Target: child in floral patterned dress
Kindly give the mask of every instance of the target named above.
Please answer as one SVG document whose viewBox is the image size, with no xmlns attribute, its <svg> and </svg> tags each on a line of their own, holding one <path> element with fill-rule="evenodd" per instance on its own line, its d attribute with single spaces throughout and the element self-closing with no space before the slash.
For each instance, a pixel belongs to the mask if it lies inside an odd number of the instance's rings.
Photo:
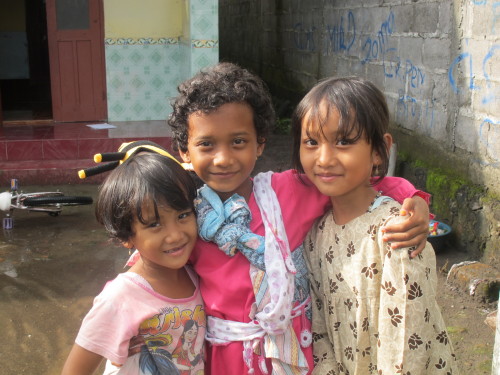
<svg viewBox="0 0 500 375">
<path fill-rule="evenodd" d="M 317 84 L 304 98 L 298 106 L 292 120 L 294 136 L 294 162 L 297 170 L 304 173 L 323 194 L 330 197 L 333 208 L 317 221 L 305 239 L 305 256 L 309 271 L 313 310 L 313 349 L 315 364 L 313 374 L 376 374 L 380 375 L 399 374 L 411 375 L 432 374 L 458 374 L 457 365 L 440 311 L 436 301 L 436 267 L 434 251 L 429 243 L 417 258 L 411 259 L 408 251 L 394 251 L 383 239 L 382 226 L 400 221 L 400 204 L 373 188 L 373 182 L 384 178 L 387 172 L 392 136 L 388 134 L 389 114 L 384 95 L 371 83 L 358 77 L 327 79 Z"/>
</svg>

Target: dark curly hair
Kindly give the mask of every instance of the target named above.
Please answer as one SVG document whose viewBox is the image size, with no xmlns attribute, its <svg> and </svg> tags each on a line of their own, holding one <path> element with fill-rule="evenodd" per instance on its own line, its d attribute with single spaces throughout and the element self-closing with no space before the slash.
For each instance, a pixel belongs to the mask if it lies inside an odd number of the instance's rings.
<svg viewBox="0 0 500 375">
<path fill-rule="evenodd" d="M 202 70 L 193 77 L 182 83 L 178 87 L 179 95 L 172 100 L 173 110 L 168 119 L 168 123 L 172 130 L 173 148 L 176 151 L 180 150 L 186 153 L 188 141 L 188 119 L 191 114 L 198 112 L 209 114 L 215 111 L 224 104 L 233 103 L 246 103 L 252 108 L 258 143 L 265 143 L 268 132 L 275 124 L 275 114 L 271 98 L 266 85 L 259 77 L 232 63 L 222 62 Z"/>
<path fill-rule="evenodd" d="M 300 159 L 300 152 L 302 121 L 307 116 L 322 127 L 327 119 L 321 115 L 320 106 L 322 102 L 326 101 L 328 107 L 326 117 L 328 117 L 328 112 L 336 109 L 340 114 L 339 139 L 349 138 L 354 141 L 364 136 L 372 147 L 380 156 L 382 160 L 378 173 L 373 182 L 377 183 L 387 175 L 389 160 L 389 151 L 384 140 L 384 134 L 388 132 L 390 116 L 387 104 L 384 94 L 371 82 L 365 79 L 357 77 L 344 77 L 342 78 L 327 78 L 316 84 L 306 95 L 297 106 L 292 117 L 293 152 L 292 161 L 294 169 L 303 174 L 304 172 Z M 353 124 L 354 130 L 349 125 Z"/>
</svg>

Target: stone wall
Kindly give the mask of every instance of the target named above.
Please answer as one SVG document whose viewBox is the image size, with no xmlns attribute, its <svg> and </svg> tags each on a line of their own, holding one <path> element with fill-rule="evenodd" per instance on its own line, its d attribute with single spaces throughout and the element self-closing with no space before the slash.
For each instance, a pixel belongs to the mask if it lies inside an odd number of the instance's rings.
<svg viewBox="0 0 500 375">
<path fill-rule="evenodd" d="M 472 256 L 500 266 L 500 2 L 492 0 L 365 0 L 361 1 L 291 0 L 219 0 L 221 60 L 237 62 L 263 77 L 277 97 L 288 99 L 293 105 L 318 79 L 328 76 L 358 75 L 371 79 L 385 92 L 393 119 L 392 132 L 398 143 L 400 173 L 434 195 L 433 211 L 455 229 L 456 244 L 466 249 Z"/>
</svg>

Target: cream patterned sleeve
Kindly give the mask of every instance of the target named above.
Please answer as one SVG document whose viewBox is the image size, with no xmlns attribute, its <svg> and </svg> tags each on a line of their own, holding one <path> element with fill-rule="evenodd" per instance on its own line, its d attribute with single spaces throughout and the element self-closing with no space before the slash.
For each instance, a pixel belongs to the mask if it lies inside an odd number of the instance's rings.
<svg viewBox="0 0 500 375">
<path fill-rule="evenodd" d="M 315 247 L 315 234 L 318 228 L 314 227 L 307 236 L 304 243 L 305 251 L 305 258 L 308 269 L 311 293 L 312 311 L 312 325 L 313 347 L 314 369 L 312 375 L 336 375 L 336 360 L 333 345 L 328 334 L 326 315 L 324 304 L 324 294 L 322 284 L 321 260 Z"/>
<path fill-rule="evenodd" d="M 435 298 L 436 282 L 436 268 L 435 257 L 432 246 L 428 243 L 423 252 L 413 259 L 409 257 L 409 249 L 403 249 L 392 252 L 388 245 L 382 242 L 380 234 L 378 245 L 384 262 L 382 268 L 378 333 L 377 364 L 379 373 L 384 374 L 400 373 L 407 374 L 458 374 L 456 363 L 441 314 Z M 395 216 L 394 220 L 403 220 Z"/>
</svg>

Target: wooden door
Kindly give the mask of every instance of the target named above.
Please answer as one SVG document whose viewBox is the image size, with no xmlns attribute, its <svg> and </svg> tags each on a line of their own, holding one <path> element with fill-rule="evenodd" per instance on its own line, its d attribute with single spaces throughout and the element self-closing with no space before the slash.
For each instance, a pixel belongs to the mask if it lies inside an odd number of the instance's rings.
<svg viewBox="0 0 500 375">
<path fill-rule="evenodd" d="M 103 7 L 102 0 L 47 0 L 46 3 L 52 99 L 53 115 L 54 121 L 61 122 L 106 120 L 107 114 L 105 79 L 103 16 Z"/>
</svg>

